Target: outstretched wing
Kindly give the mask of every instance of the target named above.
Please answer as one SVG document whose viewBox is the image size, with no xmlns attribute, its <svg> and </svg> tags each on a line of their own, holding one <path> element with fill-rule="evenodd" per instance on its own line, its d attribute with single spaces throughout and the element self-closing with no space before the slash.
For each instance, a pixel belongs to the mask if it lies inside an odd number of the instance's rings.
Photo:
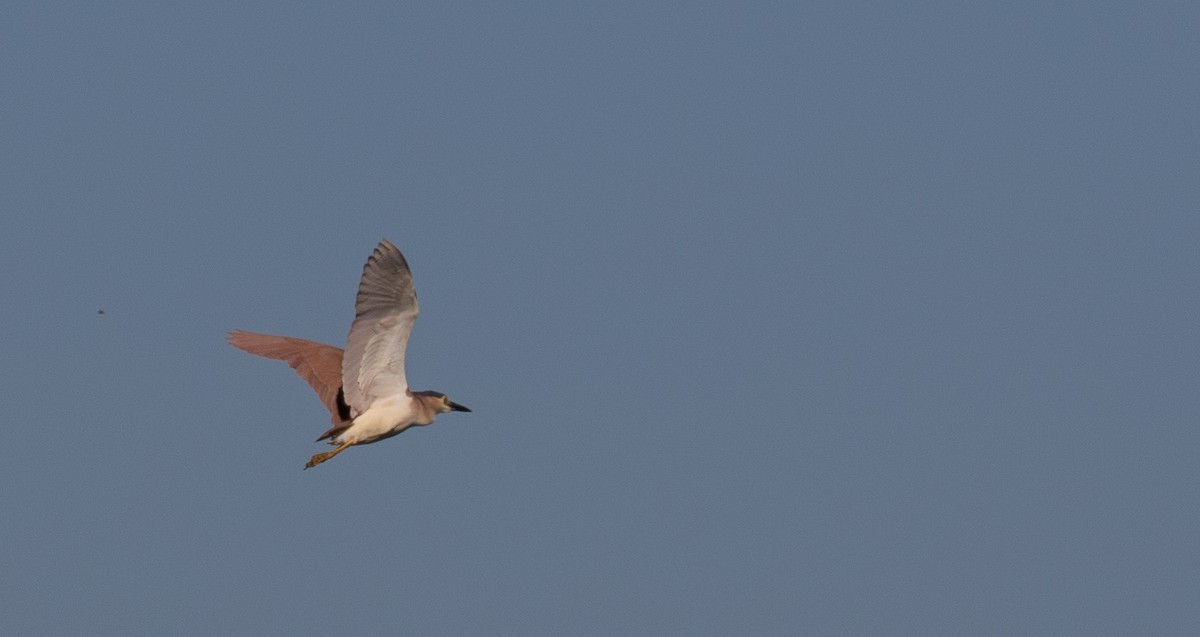
<svg viewBox="0 0 1200 637">
<path fill-rule="evenodd" d="M 346 402 L 358 413 L 365 412 L 378 397 L 404 393 L 407 388 L 405 372 L 405 352 L 411 331 L 418 314 L 418 303 L 409 267 L 401 252 L 385 238 L 378 245 L 365 265 L 356 300 L 356 316 L 349 333 L 345 355 L 342 361 L 342 375 Z"/>
<path fill-rule="evenodd" d="M 230 331 L 226 339 L 230 345 L 252 354 L 287 362 L 315 392 L 331 414 L 333 425 L 349 420 L 350 416 L 344 402 L 339 402 L 339 394 L 342 388 L 342 366 L 343 352 L 339 348 L 303 339 L 257 333 L 241 330 Z"/>
</svg>

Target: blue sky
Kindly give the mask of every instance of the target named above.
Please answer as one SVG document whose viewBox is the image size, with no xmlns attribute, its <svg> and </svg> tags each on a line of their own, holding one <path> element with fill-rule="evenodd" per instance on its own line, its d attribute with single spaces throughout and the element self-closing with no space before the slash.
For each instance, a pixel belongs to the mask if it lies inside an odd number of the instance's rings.
<svg viewBox="0 0 1200 637">
<path fill-rule="evenodd" d="M 1200 10 L 1191 3 L 749 3 L 203 4 L 131 3 L 10 4 L 0 22 L 0 211 L 0 366 L 9 432 L 0 468 L 0 617 L 11 634 L 486 634 L 509 635 L 1196 634 L 1197 582 L 1200 260 Z M 223 333 L 236 327 L 344 344 L 362 263 L 383 236 L 405 251 L 423 304 L 407 357 L 413 388 L 441 390 L 474 410 L 301 471 L 328 419 L 313 393 L 285 366 L 228 348 Z"/>
</svg>

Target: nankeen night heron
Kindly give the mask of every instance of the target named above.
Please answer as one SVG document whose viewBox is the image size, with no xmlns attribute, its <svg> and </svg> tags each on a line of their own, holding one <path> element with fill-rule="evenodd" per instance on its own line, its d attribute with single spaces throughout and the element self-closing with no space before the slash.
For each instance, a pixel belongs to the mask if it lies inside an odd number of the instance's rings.
<svg viewBox="0 0 1200 637">
<path fill-rule="evenodd" d="M 312 387 L 331 414 L 332 426 L 316 440 L 328 440 L 335 448 L 331 451 L 313 455 L 304 468 L 313 467 L 333 457 L 350 446 L 373 443 L 399 434 L 410 427 L 432 424 L 439 413 L 472 411 L 435 391 L 411 391 L 407 385 L 405 370 L 405 351 L 413 325 L 418 315 L 418 303 L 410 270 L 402 253 L 384 238 L 365 264 L 356 299 L 356 315 L 349 332 L 345 353 L 339 348 L 303 339 L 235 330 L 227 335 L 230 344 L 249 353 L 286 362 Z"/>
</svg>

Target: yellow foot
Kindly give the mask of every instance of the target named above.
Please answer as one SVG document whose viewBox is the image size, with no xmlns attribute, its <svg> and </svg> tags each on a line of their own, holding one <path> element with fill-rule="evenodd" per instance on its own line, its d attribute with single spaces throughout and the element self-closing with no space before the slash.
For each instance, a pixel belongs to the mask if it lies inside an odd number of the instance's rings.
<svg viewBox="0 0 1200 637">
<path fill-rule="evenodd" d="M 313 455 L 305 465 L 305 469 L 313 467 L 331 458 L 335 455 L 335 452 L 325 452 Z"/>
<path fill-rule="evenodd" d="M 345 449 L 354 444 L 352 439 L 341 444 L 333 450 L 328 452 L 319 453 L 312 456 L 305 466 L 305 469 L 311 468 L 330 459 Z"/>
</svg>

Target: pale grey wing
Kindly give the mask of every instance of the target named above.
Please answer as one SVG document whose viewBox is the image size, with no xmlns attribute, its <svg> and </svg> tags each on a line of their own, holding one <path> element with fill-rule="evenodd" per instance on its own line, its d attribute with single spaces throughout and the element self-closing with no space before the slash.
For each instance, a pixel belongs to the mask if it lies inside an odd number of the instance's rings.
<svg viewBox="0 0 1200 637">
<path fill-rule="evenodd" d="M 321 401 L 331 413 L 331 420 L 336 425 L 350 418 L 344 403 L 340 404 L 338 397 L 342 387 L 342 350 L 336 347 L 303 339 L 257 333 L 241 330 L 233 330 L 226 336 L 229 344 L 248 353 L 285 362 L 295 370 L 300 376 L 317 394 Z"/>
<path fill-rule="evenodd" d="M 400 251 L 386 239 L 380 242 L 365 265 L 356 300 L 356 316 L 349 333 L 342 369 L 346 402 L 358 413 L 364 412 L 376 398 L 388 395 L 403 394 L 407 387 L 405 372 L 405 351 L 412 327 L 418 315 L 418 303 L 409 267 Z"/>
</svg>

